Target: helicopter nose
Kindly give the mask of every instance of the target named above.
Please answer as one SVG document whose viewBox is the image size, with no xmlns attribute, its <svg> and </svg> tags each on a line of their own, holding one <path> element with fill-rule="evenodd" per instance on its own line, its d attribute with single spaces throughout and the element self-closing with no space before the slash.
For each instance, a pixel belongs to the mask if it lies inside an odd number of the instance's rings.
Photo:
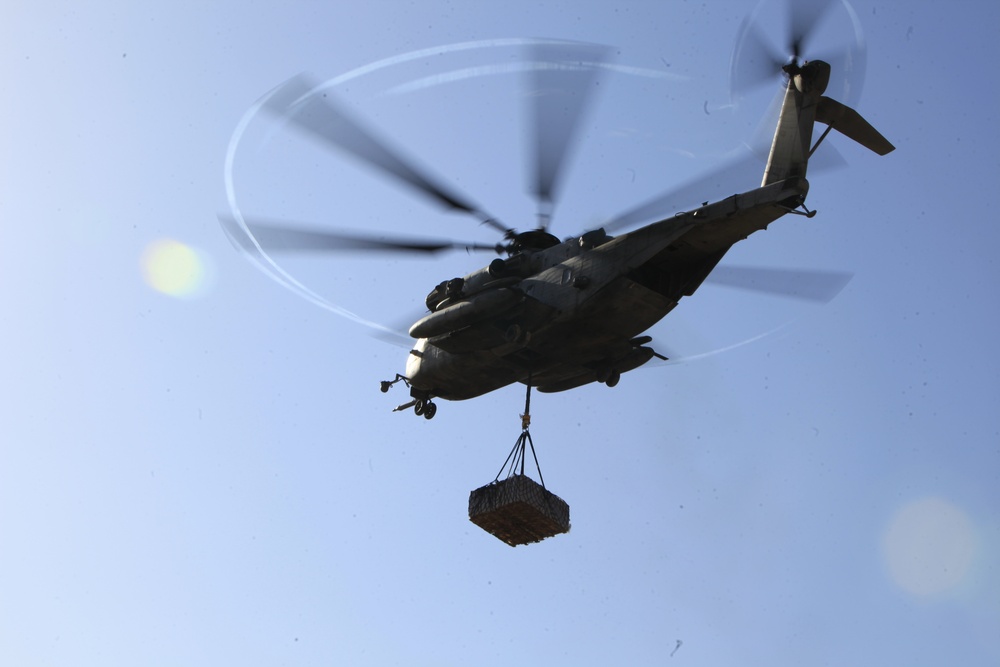
<svg viewBox="0 0 1000 667">
<path fill-rule="evenodd" d="M 428 342 L 426 338 L 422 338 L 417 340 L 406 359 L 405 374 L 411 381 L 419 382 L 424 354 Z"/>
</svg>

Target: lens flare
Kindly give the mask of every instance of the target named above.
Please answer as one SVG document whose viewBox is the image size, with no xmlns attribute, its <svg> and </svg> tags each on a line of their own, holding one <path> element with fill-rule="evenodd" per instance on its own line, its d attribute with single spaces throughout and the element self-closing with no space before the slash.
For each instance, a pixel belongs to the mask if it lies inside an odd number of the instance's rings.
<svg viewBox="0 0 1000 667">
<path fill-rule="evenodd" d="M 141 266 L 145 282 L 155 290 L 167 295 L 179 298 L 194 298 L 203 295 L 208 285 L 209 267 L 207 260 L 196 250 L 180 242 L 170 239 L 159 239 L 149 244 L 142 253 Z"/>
<path fill-rule="evenodd" d="M 969 574 L 977 551 L 977 542 L 973 523 L 963 511 L 942 498 L 930 497 L 906 503 L 894 516 L 883 538 L 883 553 L 892 580 L 904 591 L 922 597 L 940 594 L 955 590 L 962 585 Z"/>
</svg>

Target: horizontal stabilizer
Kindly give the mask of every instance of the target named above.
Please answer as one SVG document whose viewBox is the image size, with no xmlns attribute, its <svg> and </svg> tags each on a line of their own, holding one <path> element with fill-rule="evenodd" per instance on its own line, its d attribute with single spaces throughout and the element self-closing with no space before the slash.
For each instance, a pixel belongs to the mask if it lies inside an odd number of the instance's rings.
<svg viewBox="0 0 1000 667">
<path fill-rule="evenodd" d="M 886 139 L 856 111 L 845 105 L 830 98 L 822 96 L 817 107 L 815 120 L 828 125 L 842 134 L 880 155 L 885 155 L 894 150 L 894 146 Z"/>
</svg>

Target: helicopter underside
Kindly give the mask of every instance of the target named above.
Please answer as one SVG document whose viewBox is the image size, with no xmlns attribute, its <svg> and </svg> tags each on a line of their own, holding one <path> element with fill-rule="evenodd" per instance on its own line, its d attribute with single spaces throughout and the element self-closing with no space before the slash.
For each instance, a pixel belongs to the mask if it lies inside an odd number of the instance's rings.
<svg viewBox="0 0 1000 667">
<path fill-rule="evenodd" d="M 621 277 L 607 286 L 569 321 L 553 320 L 551 308 L 529 298 L 500 316 L 430 339 L 421 339 L 408 359 L 407 374 L 414 397 L 438 397 L 448 400 L 463 400 L 478 396 L 515 382 L 529 383 L 543 392 L 563 391 L 595 381 L 614 382 L 621 373 L 639 367 L 653 357 L 653 351 L 634 339 L 669 313 L 678 303 L 627 277 Z"/>
</svg>

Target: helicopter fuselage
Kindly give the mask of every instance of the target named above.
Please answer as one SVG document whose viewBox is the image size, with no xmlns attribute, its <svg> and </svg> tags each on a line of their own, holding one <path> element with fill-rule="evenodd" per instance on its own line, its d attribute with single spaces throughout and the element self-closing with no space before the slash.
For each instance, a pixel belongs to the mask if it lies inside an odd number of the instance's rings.
<svg viewBox="0 0 1000 667">
<path fill-rule="evenodd" d="M 657 355 L 640 335 L 670 312 L 684 296 L 691 296 L 731 246 L 803 204 L 809 186 L 803 177 L 783 180 L 670 217 L 613 238 L 598 230 L 546 248 L 524 250 L 459 279 L 445 282 L 427 298 L 432 312 L 411 326 L 410 333 L 417 340 L 406 361 L 406 375 L 414 400 L 427 401 L 435 397 L 450 400 L 470 399 L 519 381 L 545 392 L 563 391 L 596 381 L 615 385 L 622 373 L 638 368 Z"/>
</svg>

